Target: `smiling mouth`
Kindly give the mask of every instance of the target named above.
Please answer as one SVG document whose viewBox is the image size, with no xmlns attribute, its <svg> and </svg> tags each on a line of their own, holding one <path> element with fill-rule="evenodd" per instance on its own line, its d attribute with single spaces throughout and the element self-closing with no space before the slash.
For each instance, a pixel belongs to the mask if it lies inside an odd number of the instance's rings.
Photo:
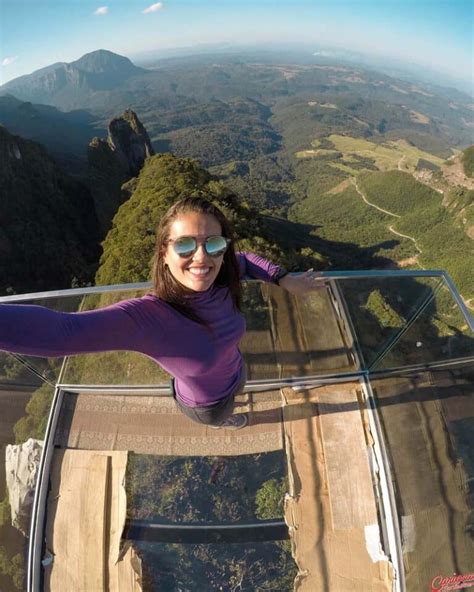
<svg viewBox="0 0 474 592">
<path fill-rule="evenodd" d="M 210 273 L 211 269 L 210 267 L 204 267 L 202 268 L 188 268 L 187 271 L 194 277 L 198 279 L 204 278 Z"/>
</svg>

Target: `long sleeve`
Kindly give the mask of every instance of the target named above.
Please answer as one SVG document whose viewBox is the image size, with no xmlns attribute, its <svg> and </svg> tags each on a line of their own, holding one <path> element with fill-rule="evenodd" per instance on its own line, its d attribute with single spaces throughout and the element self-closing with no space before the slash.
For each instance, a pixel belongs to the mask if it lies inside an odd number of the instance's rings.
<svg viewBox="0 0 474 592">
<path fill-rule="evenodd" d="M 241 276 L 242 278 L 249 277 L 253 279 L 257 279 L 272 283 L 274 283 L 277 276 L 283 268 L 279 265 L 275 264 L 264 258 L 255 254 L 246 252 L 238 252 L 237 256 L 240 268 Z"/>
<path fill-rule="evenodd" d="M 118 350 L 126 350 L 144 352 L 148 350 L 150 319 L 145 307 L 140 306 L 140 299 L 130 299 L 97 310 L 74 313 L 57 312 L 41 306 L 0 304 L 0 350 L 33 356 L 54 357 L 83 353 Z M 154 318 L 152 323 L 154 336 L 158 341 L 160 337 L 159 319 Z"/>
</svg>

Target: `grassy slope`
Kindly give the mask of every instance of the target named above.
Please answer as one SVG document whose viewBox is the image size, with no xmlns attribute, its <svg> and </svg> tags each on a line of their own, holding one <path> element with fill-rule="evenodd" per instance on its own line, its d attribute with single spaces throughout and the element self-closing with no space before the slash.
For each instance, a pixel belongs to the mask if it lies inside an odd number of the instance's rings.
<svg viewBox="0 0 474 592">
<path fill-rule="evenodd" d="M 331 256 L 336 267 L 345 266 L 354 268 L 370 266 L 370 260 L 373 255 L 382 256 L 394 261 L 398 261 L 416 254 L 413 243 L 407 239 L 394 236 L 388 229 L 388 225 L 392 222 L 393 218 L 366 205 L 359 196 L 354 186 L 351 185 L 341 192 L 334 194 L 326 192 L 321 194 L 315 193 L 306 199 L 294 205 L 289 212 L 289 219 L 302 223 L 312 222 L 315 226 L 314 233 L 323 239 L 340 243 L 346 243 L 345 256 L 339 261 Z M 350 261 L 351 251 L 355 257 Z M 352 242 L 354 249 L 349 246 Z"/>
<path fill-rule="evenodd" d="M 474 272 L 472 266 L 474 259 L 474 244 L 461 229 L 456 226 L 452 217 L 442 205 L 442 197 L 439 193 L 416 181 L 411 175 L 397 171 L 368 173 L 359 176 L 359 185 L 370 202 L 401 216 L 401 218 L 392 218 L 393 227 L 400 232 L 414 237 L 422 250 L 420 261 L 424 267 L 446 269 L 452 276 L 457 286 L 466 298 L 472 298 L 474 294 Z"/>
<path fill-rule="evenodd" d="M 333 134 L 327 138 L 334 146 L 335 150 L 324 150 L 320 148 L 316 150 L 307 150 L 298 152 L 297 156 L 301 158 L 306 157 L 310 157 L 314 158 L 332 156 L 338 152 L 342 153 L 343 157 L 350 160 L 354 155 L 365 158 L 373 159 L 377 168 L 381 170 L 385 170 L 396 169 L 400 165 L 405 170 L 414 170 L 419 160 L 422 159 L 439 166 L 443 163 L 442 159 L 427 152 L 421 150 L 403 140 L 390 141 L 385 144 L 378 144 L 367 140 L 363 138 L 355 138 L 348 136 Z"/>
</svg>

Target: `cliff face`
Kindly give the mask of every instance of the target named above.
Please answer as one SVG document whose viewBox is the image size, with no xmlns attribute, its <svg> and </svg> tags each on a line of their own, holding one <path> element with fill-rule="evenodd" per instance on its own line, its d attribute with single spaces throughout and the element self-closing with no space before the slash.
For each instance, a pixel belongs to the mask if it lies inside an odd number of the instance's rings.
<svg viewBox="0 0 474 592">
<path fill-rule="evenodd" d="M 109 124 L 107 140 L 95 138 L 90 143 L 88 148 L 89 182 L 103 233 L 105 234 L 111 226 L 113 218 L 118 208 L 129 196 L 128 192 L 122 190 L 122 185 L 133 177 L 137 177 L 146 159 L 154 153 L 148 134 L 135 113 L 129 109 L 119 117 L 112 119 Z"/>
<path fill-rule="evenodd" d="M 81 282 L 91 281 L 100 250 L 99 241 L 99 227 L 91 194 L 85 186 L 64 173 L 41 145 L 9 133 L 4 127 L 0 126 L 0 235 L 0 292 L 4 293 L 10 287 L 16 292 L 35 291 L 70 287 L 74 277 Z"/>
<path fill-rule="evenodd" d="M 146 159 L 150 156 L 155 155 L 147 132 L 135 113 L 131 110 L 126 110 L 122 116 L 113 119 L 109 125 L 109 133 L 107 142 L 110 147 L 115 153 L 123 169 L 130 177 L 134 177 L 138 175 Z"/>
</svg>

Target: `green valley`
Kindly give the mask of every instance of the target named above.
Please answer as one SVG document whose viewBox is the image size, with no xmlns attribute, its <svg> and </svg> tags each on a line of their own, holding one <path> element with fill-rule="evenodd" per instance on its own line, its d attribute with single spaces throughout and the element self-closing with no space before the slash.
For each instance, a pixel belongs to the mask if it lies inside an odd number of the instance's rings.
<svg viewBox="0 0 474 592">
<path fill-rule="evenodd" d="M 149 61 L 146 69 L 135 67 L 129 60 L 110 52 L 94 52 L 68 65 L 84 75 L 79 89 L 72 80 L 52 89 L 49 70 L 0 87 L 5 108 L 4 123 L 33 138 L 43 139 L 49 124 L 48 148 L 60 153 L 72 128 L 64 124 L 64 138 L 56 121 L 74 122 L 74 162 L 60 162 L 71 174 L 89 184 L 102 229 L 112 228 L 102 245 L 103 249 L 97 281 L 114 283 L 144 280 L 152 251 L 154 229 L 165 206 L 186 192 L 202 191 L 218 201 L 232 195 L 233 207 L 242 206 L 235 218 L 245 248 L 257 248 L 297 269 L 309 265 L 336 269 L 412 267 L 446 268 L 460 285 L 467 299 L 472 298 L 473 274 L 468 266 L 474 234 L 473 187 L 469 186 L 473 149 L 464 150 L 471 140 L 472 99 L 461 92 L 395 78 L 370 68 L 338 60 L 308 55 L 304 52 L 257 51 L 182 57 Z M 131 106 L 145 126 L 157 157 L 148 158 L 140 176 L 120 176 L 113 157 L 108 165 L 100 150 L 107 151 L 103 140 L 94 140 L 88 149 L 98 163 L 78 163 L 77 138 L 89 130 L 99 133 L 106 128 L 110 118 Z M 189 170 L 187 183 L 178 182 L 173 167 Z M 241 223 L 240 217 L 259 221 L 259 230 Z M 90 76 L 99 62 L 104 81 Z M 34 124 L 22 117 L 22 113 L 35 114 Z M 62 115 L 60 110 L 79 109 Z M 111 73 L 123 71 L 123 78 Z"/>
</svg>

